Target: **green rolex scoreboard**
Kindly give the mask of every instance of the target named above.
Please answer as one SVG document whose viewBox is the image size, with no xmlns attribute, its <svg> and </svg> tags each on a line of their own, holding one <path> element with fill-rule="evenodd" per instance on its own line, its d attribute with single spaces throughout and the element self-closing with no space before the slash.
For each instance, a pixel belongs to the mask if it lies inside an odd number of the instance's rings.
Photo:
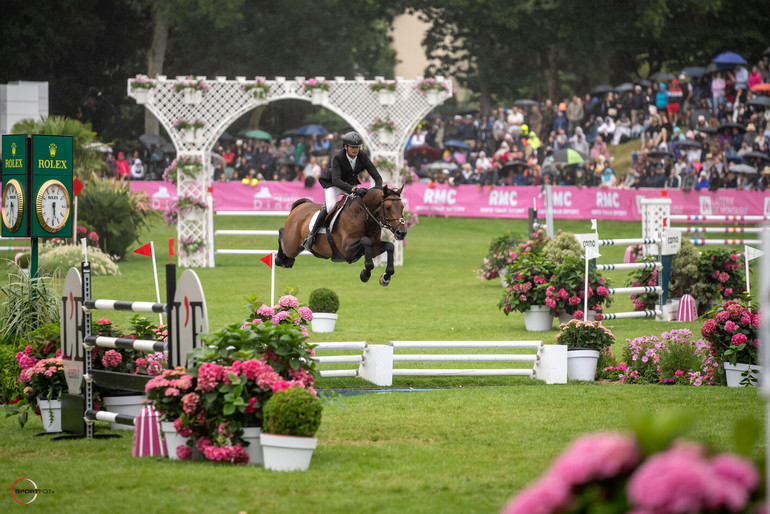
<svg viewBox="0 0 770 514">
<path fill-rule="evenodd" d="M 72 233 L 73 141 L 71 136 L 47 135 L 2 135 L 2 237 L 70 237 Z"/>
</svg>

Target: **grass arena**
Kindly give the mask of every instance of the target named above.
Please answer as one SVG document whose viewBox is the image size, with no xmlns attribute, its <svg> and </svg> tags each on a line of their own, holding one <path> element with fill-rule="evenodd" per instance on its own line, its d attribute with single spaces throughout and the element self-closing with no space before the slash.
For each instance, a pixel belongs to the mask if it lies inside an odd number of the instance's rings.
<svg viewBox="0 0 770 514">
<path fill-rule="evenodd" d="M 578 436 L 594 432 L 626 432 L 631 414 L 648 411 L 660 415 L 673 411 L 694 415 L 696 422 L 687 437 L 727 451 L 733 449 L 732 428 L 735 420 L 749 415 L 763 420 L 764 402 L 759 388 L 697 387 L 576 383 L 553 385 L 521 376 L 436 377 L 394 376 L 391 394 L 358 394 L 375 387 L 360 378 L 319 378 L 316 388 L 343 391 L 325 407 L 312 464 L 306 473 L 282 474 L 258 468 L 131 457 L 132 438 L 55 441 L 33 436 L 41 431 L 41 421 L 35 418 L 21 431 L 13 418 L 0 418 L 0 468 L 7 483 L 32 475 L 38 488 L 48 490 L 34 501 L 35 511 L 103 511 L 149 509 L 153 511 L 198 512 L 202 509 L 226 512 L 498 512 L 512 496 L 542 475 L 553 460 Z M 506 316 L 496 307 L 502 292 L 500 280 L 480 281 L 474 272 L 486 254 L 491 239 L 513 229 L 526 241 L 527 220 L 423 218 L 408 232 L 403 261 L 387 288 L 359 281 L 360 264 L 346 265 L 313 258 L 298 259 L 292 269 L 276 268 L 276 298 L 287 287 L 298 287 L 297 298 L 305 304 L 312 289 L 328 286 L 341 297 L 335 332 L 310 335 L 309 342 L 364 341 L 370 344 L 386 344 L 390 341 L 542 340 L 546 345 L 554 343 L 557 331 L 527 333 L 521 313 Z M 205 293 L 211 330 L 243 320 L 247 314 L 245 296 L 256 294 L 267 304 L 270 298 L 270 270 L 255 255 L 218 255 L 216 268 L 196 269 Z M 148 258 L 130 253 L 120 265 L 121 276 L 93 278 L 93 297 L 155 302 L 152 268 Z M 617 338 L 612 351 L 619 356 L 627 339 L 686 327 L 698 336 L 703 322 L 679 323 L 633 318 L 604 321 Z M 600 238 L 638 238 L 641 231 L 639 222 L 599 221 Z M 227 217 L 217 225 L 229 230 L 276 229 L 282 219 Z M 144 239 L 155 241 L 160 264 L 168 260 L 163 241 L 176 235 L 175 228 L 156 225 Z M 555 228 L 574 233 L 591 232 L 589 220 L 555 221 Z M 624 246 L 602 247 L 602 262 L 623 262 Z M 629 270 L 603 271 L 617 288 L 627 284 Z M 245 239 L 221 235 L 216 248 L 243 248 Z M 612 311 L 633 311 L 628 295 L 616 295 Z M 245 246 L 274 248 L 274 237 L 267 242 L 257 236 Z M 118 325 L 126 323 L 131 313 L 114 312 L 109 317 Z M 752 290 L 758 290 L 759 272 L 752 273 Z M 109 432 L 105 424 L 97 424 L 98 432 Z"/>
</svg>

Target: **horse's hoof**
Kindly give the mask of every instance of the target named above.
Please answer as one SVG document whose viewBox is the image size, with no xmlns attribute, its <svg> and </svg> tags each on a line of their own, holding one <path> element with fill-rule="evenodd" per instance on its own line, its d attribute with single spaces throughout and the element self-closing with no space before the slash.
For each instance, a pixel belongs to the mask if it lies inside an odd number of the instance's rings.
<svg viewBox="0 0 770 514">
<path fill-rule="evenodd" d="M 361 271 L 360 276 L 361 281 L 365 283 L 370 279 L 371 274 L 372 273 L 365 269 Z"/>
<path fill-rule="evenodd" d="M 384 274 L 379 278 L 380 285 L 384 287 L 389 285 L 390 281 L 390 276 Z"/>
</svg>

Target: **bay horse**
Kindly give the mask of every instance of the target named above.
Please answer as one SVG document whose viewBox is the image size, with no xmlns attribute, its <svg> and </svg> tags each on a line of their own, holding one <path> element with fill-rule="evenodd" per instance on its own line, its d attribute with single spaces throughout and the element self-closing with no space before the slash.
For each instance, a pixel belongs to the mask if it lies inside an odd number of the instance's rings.
<svg viewBox="0 0 770 514">
<path fill-rule="evenodd" d="M 394 244 L 381 239 L 381 230 L 386 229 L 393 233 L 396 240 L 403 240 L 407 233 L 403 216 L 404 207 L 401 197 L 403 186 L 399 189 L 390 189 L 387 185 L 382 188 L 371 188 L 361 197 L 350 195 L 344 198 L 328 216 L 332 221 L 325 235 L 319 233 L 311 252 L 317 258 L 330 259 L 334 262 L 356 262 L 363 256 L 365 260 L 360 276 L 361 282 L 367 282 L 374 267 L 373 258 L 387 251 L 387 263 L 385 272 L 379 279 L 381 286 L 387 286 L 394 272 Z M 323 207 L 304 197 L 294 202 L 284 227 L 279 230 L 278 242 L 279 246 L 275 262 L 278 266 L 289 268 L 293 266 L 296 256 L 303 250 L 302 244 L 309 233 L 311 218 Z"/>
</svg>

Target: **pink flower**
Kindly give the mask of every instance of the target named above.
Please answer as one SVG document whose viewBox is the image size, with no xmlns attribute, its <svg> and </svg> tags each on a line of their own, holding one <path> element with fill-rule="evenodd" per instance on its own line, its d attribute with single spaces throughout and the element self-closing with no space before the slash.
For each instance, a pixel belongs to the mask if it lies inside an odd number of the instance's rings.
<svg viewBox="0 0 770 514">
<path fill-rule="evenodd" d="M 699 447 L 692 445 L 682 445 L 652 456 L 639 467 L 631 477 L 627 485 L 628 498 L 631 505 L 643 512 L 672 513 L 698 512 L 707 509 L 712 502 L 716 479 L 706 465 Z"/>
<path fill-rule="evenodd" d="M 547 475 L 523 490 L 504 507 L 501 514 L 547 514 L 561 511 L 569 505 L 572 498 L 570 487 L 558 477 L 551 475 Z"/>
<path fill-rule="evenodd" d="M 558 293 L 558 297 L 562 299 L 566 299 L 569 298 L 569 293 L 563 288 L 561 288 Z"/>
<path fill-rule="evenodd" d="M 192 435 L 192 431 L 190 427 L 183 426 L 183 419 L 179 418 L 174 421 L 174 427 L 176 431 L 181 437 L 188 438 Z"/>
<path fill-rule="evenodd" d="M 734 335 L 731 339 L 731 343 L 734 345 L 739 346 L 747 343 L 747 338 L 745 334 L 739 333 Z"/>
<path fill-rule="evenodd" d="M 264 304 L 257 310 L 256 314 L 261 316 L 268 317 L 272 317 L 275 313 L 275 311 L 271 308 Z"/>
<path fill-rule="evenodd" d="M 739 328 L 737 324 L 732 321 L 728 321 L 725 323 L 724 330 L 727 332 L 731 334 L 736 330 Z"/>
<path fill-rule="evenodd" d="M 102 364 L 107 368 L 114 368 L 118 366 L 122 361 L 122 355 L 118 352 L 114 350 L 108 350 L 105 354 L 102 359 Z"/>
<path fill-rule="evenodd" d="M 574 314 L 574 316 L 577 320 L 578 319 L 582 320 L 585 314 L 583 310 L 576 310 Z"/>
<path fill-rule="evenodd" d="M 731 296 L 733 293 L 733 289 L 728 287 L 729 288 L 725 288 L 724 292 L 724 296 Z"/>
<path fill-rule="evenodd" d="M 602 297 L 607 297 L 609 296 L 609 292 L 608 288 L 603 286 L 599 286 L 596 290 L 597 294 Z"/>
<path fill-rule="evenodd" d="M 720 272 L 719 275 L 718 279 L 722 284 L 726 283 L 729 279 L 730 277 L 728 273 L 724 272 Z"/>
<path fill-rule="evenodd" d="M 309 308 L 305 307 L 301 307 L 297 310 L 301 318 L 307 321 L 311 321 L 313 318 L 313 314 L 311 310 Z"/>
<path fill-rule="evenodd" d="M 198 374 L 198 387 L 201 391 L 208 392 L 214 390 L 217 386 L 218 382 L 222 381 L 223 370 L 220 365 L 213 363 L 205 363 L 200 366 Z"/>
<path fill-rule="evenodd" d="M 193 415 L 197 411 L 199 404 L 200 400 L 200 396 L 195 393 L 188 393 L 182 397 L 183 411 L 189 415 Z"/>
<path fill-rule="evenodd" d="M 279 306 L 286 308 L 299 308 L 299 303 L 297 298 L 291 295 L 284 295 L 279 300 Z"/>
<path fill-rule="evenodd" d="M 103 318 L 97 321 L 98 326 L 99 325 L 107 325 L 111 324 L 111 321 L 107 318 Z"/>
<path fill-rule="evenodd" d="M 758 486 L 760 479 L 758 472 L 751 462 L 741 457 L 731 454 L 720 454 L 710 459 L 710 467 L 720 485 L 715 489 L 716 497 L 712 508 L 726 508 L 732 511 L 737 511 L 745 508 L 748 504 L 750 493 Z"/>
<path fill-rule="evenodd" d="M 176 447 L 176 453 L 177 457 L 181 460 L 190 460 L 192 453 L 192 448 L 186 445 L 181 445 Z"/>
<path fill-rule="evenodd" d="M 256 412 L 256 404 L 258 403 L 258 399 L 252 396 L 249 400 L 248 404 L 244 411 L 244 413 L 249 414 Z"/>
<path fill-rule="evenodd" d="M 615 477 L 634 468 L 641 459 L 641 454 L 633 437 L 617 434 L 604 433 L 587 435 L 579 438 L 559 457 L 552 467 L 551 473 L 570 486 L 576 486 L 595 480 L 600 480 Z"/>
</svg>

